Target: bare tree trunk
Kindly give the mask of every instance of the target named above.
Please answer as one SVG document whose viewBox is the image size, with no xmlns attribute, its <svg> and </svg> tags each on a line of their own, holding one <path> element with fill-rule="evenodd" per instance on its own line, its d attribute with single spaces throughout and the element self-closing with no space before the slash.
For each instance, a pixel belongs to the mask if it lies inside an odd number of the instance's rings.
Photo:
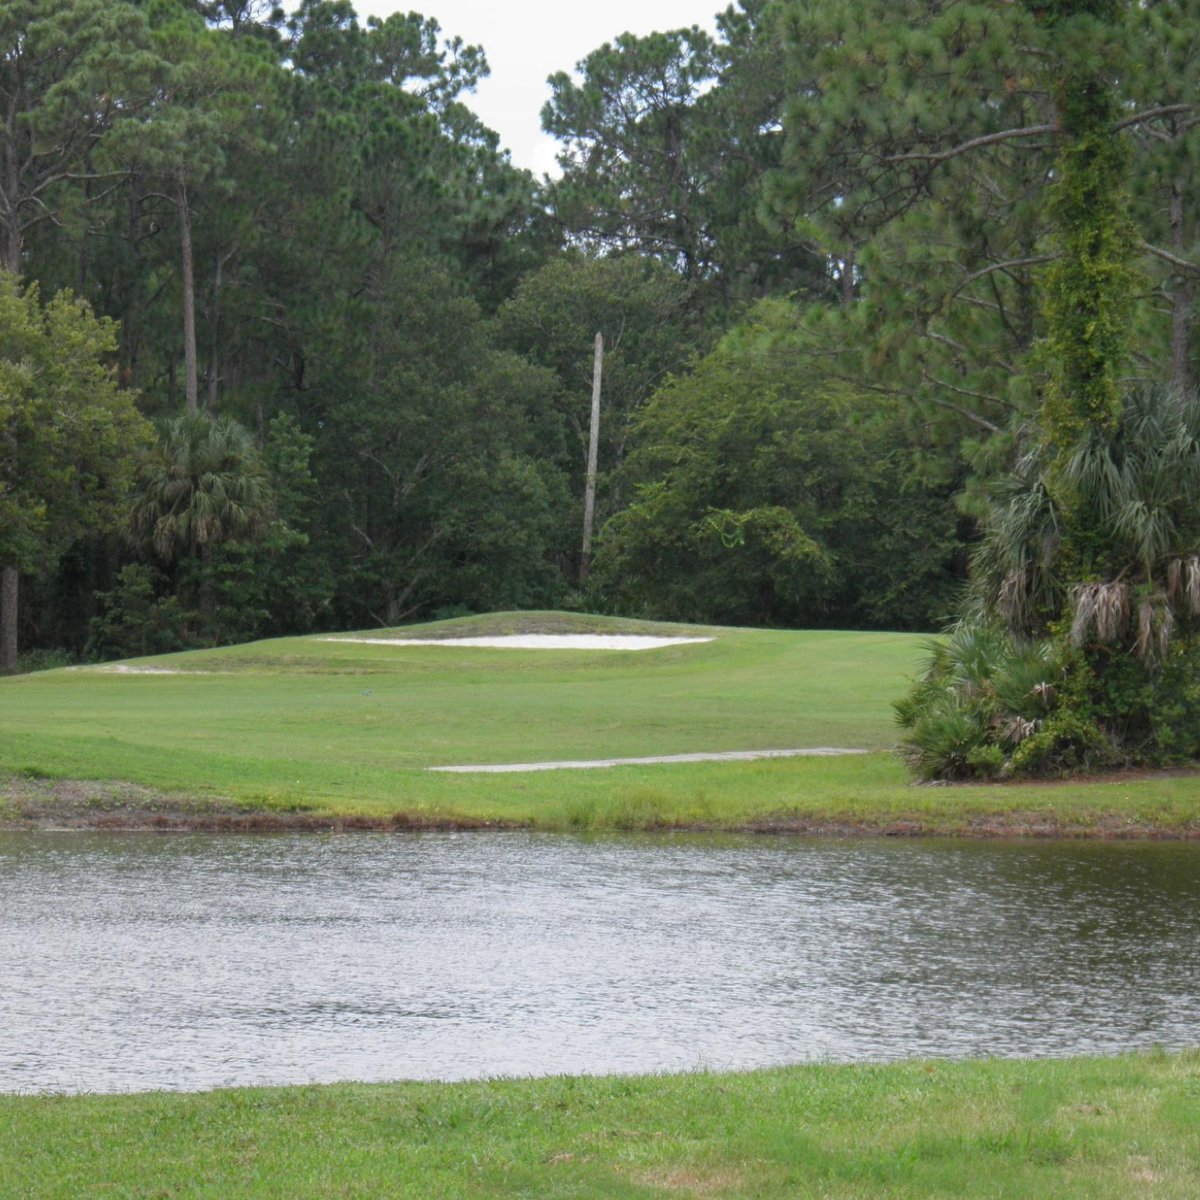
<svg viewBox="0 0 1200 1200">
<path fill-rule="evenodd" d="M 216 257 L 210 309 L 208 314 L 209 334 L 209 348 L 207 370 L 207 394 L 206 403 L 208 411 L 212 413 L 216 411 L 218 400 L 219 378 L 219 312 L 224 258 L 218 249 Z"/>
<path fill-rule="evenodd" d="M 212 573 L 212 547 L 207 541 L 199 546 L 200 577 L 198 587 L 198 604 L 201 621 L 201 636 L 206 639 L 212 638 L 216 623 L 216 609 Z"/>
<path fill-rule="evenodd" d="M 585 493 L 584 525 L 579 577 L 581 585 L 586 581 L 590 567 L 598 457 L 598 447 L 600 415 L 601 382 L 604 346 L 603 335 L 598 331 L 595 337 L 592 399 L 588 457 Z"/>
<path fill-rule="evenodd" d="M 849 251 L 848 256 L 841 260 L 841 275 L 840 279 L 841 295 L 841 303 L 843 307 L 848 308 L 855 302 L 855 257 L 853 251 Z"/>
<path fill-rule="evenodd" d="M 187 409 L 190 413 L 198 411 L 198 382 L 196 336 L 194 275 L 192 235 L 185 176 L 182 171 L 178 174 L 176 201 L 179 216 L 181 249 L 181 271 L 185 368 L 185 389 Z"/>
<path fill-rule="evenodd" d="M 1182 391 L 1191 385 L 1190 340 L 1195 289 L 1194 279 L 1180 272 L 1176 277 L 1172 293 L 1172 383 Z M 1183 186 L 1177 181 L 1172 186 L 1170 205 L 1170 221 L 1173 249 L 1179 258 L 1186 257 Z"/>
<path fill-rule="evenodd" d="M 16 673 L 18 666 L 18 623 L 19 573 L 16 565 L 6 564 L 0 567 L 0 674 Z M 19 277 L 23 247 L 19 213 L 11 204 L 6 216 L 4 234 L 4 268 Z M 16 468 L 17 448 L 14 434 L 10 429 L 5 437 L 6 449 L 12 460 L 12 469 Z M 16 152 L 10 143 L 6 161 L 6 176 L 15 176 Z M 10 187 L 15 186 L 15 179 L 5 178 Z"/>
<path fill-rule="evenodd" d="M 0 223 L 3 227 L 4 252 L 3 267 L 14 275 L 20 275 L 23 252 L 23 230 L 20 203 L 20 157 L 18 147 L 17 116 L 18 96 L 10 92 L 2 146 L 4 176 L 3 175 L 4 208 L 0 215 Z"/>
<path fill-rule="evenodd" d="M 124 310 L 121 314 L 120 327 L 122 370 L 122 381 L 125 386 L 134 387 L 137 381 L 139 322 L 140 315 L 137 310 L 136 283 L 132 278 L 127 287 Z M 128 208 L 126 213 L 125 250 L 128 260 L 133 263 L 135 279 L 140 262 L 140 211 L 138 195 L 141 184 L 139 175 L 133 174 L 129 180 Z"/>
<path fill-rule="evenodd" d="M 18 666 L 18 624 L 17 626 L 19 574 L 15 566 L 5 565 L 0 571 L 0 673 L 7 674 L 16 673 Z"/>
</svg>

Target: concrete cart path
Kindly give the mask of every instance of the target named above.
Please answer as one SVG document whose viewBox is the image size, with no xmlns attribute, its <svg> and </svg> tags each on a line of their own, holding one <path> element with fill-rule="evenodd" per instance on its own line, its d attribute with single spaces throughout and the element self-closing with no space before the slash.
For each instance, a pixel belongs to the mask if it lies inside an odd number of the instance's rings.
<svg viewBox="0 0 1200 1200">
<path fill-rule="evenodd" d="M 605 768 L 628 765 L 687 763 L 719 761 L 749 761 L 761 759 L 801 757 L 805 756 L 824 757 L 865 754 L 868 750 L 820 747 L 799 749 L 735 751 L 591 760 L 569 760 L 549 762 L 476 765 L 429 766 L 428 771 L 451 773 L 506 773 L 574 769 Z"/>
</svg>

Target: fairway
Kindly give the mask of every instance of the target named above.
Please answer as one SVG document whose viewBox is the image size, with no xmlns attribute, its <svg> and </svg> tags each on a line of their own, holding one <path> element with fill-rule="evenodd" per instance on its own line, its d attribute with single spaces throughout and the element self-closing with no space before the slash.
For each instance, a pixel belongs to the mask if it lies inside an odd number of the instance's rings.
<svg viewBox="0 0 1200 1200">
<path fill-rule="evenodd" d="M 408 637 L 494 634 L 527 627 L 615 632 L 646 630 L 713 640 L 637 651 L 534 650 L 376 645 L 314 637 L 284 639 L 125 664 L 151 673 L 90 668 L 54 671 L 7 680 L 0 687 L 3 766 L 90 778 L 119 778 L 160 787 L 194 786 L 242 799 L 264 794 L 305 800 L 394 797 L 410 773 L 437 766 L 836 746 L 884 750 L 893 741 L 889 704 L 916 663 L 919 640 L 911 635 L 694 630 L 589 618 L 532 615 L 458 620 L 401 631 Z"/>
<path fill-rule="evenodd" d="M 979 832 L 971 822 L 1021 814 L 1016 831 L 1071 832 L 1193 828 L 1199 790 L 1195 775 L 1049 787 L 921 788 L 910 785 L 895 754 L 891 705 L 922 662 L 923 635 L 829 631 L 776 631 L 668 625 L 561 613 L 521 613 L 465 618 L 396 630 L 280 639 L 115 664 L 43 672 L 0 680 L 0 768 L 12 781 L 0 795 L 0 816 L 55 821 L 34 791 L 48 780 L 113 781 L 153 790 L 156 806 L 323 815 L 423 824 L 521 825 L 553 829 L 771 826 L 822 831 Z M 536 649 L 371 644 L 355 638 L 453 639 L 530 633 L 684 637 L 712 639 L 638 650 Z M 821 748 L 869 751 L 851 756 L 623 765 L 608 768 L 498 774 L 434 772 L 439 767 L 624 759 Z M 127 796 L 103 788 L 86 793 L 83 816 L 127 810 Z"/>
</svg>

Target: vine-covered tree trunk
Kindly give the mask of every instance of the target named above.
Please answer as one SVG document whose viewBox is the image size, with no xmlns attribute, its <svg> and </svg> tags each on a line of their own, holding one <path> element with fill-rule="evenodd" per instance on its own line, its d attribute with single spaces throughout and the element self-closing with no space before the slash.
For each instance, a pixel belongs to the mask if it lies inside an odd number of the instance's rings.
<svg viewBox="0 0 1200 1200">
<path fill-rule="evenodd" d="M 1043 408 L 1042 427 L 1052 446 L 1063 453 L 1091 429 L 1113 433 L 1122 407 L 1118 375 L 1128 352 L 1128 336 L 1137 277 L 1133 264 L 1137 236 L 1130 218 L 1125 183 L 1129 156 L 1114 126 L 1120 114 L 1115 88 L 1100 66 L 1086 60 L 1079 62 L 1067 51 L 1056 97 L 1062 142 L 1049 206 L 1062 256 L 1048 269 L 1045 308 L 1051 377 Z M 1088 0 L 1067 0 L 1051 10 L 1059 26 L 1057 41 L 1079 43 L 1085 32 L 1070 25 L 1116 6 Z"/>
<path fill-rule="evenodd" d="M 1056 96 L 1061 142 L 1049 206 L 1060 254 L 1047 270 L 1044 306 L 1049 379 L 1042 405 L 1041 427 L 1052 460 L 1048 483 L 1063 516 L 1062 567 L 1078 580 L 1111 574 L 1111 539 L 1106 529 L 1106 513 L 1089 511 L 1087 502 L 1064 480 L 1063 469 L 1073 451 L 1097 435 L 1106 440 L 1116 433 L 1122 410 L 1121 373 L 1127 358 L 1138 274 L 1133 262 L 1139 241 L 1130 214 L 1127 190 L 1128 150 L 1115 127 L 1122 113 L 1115 82 L 1102 53 L 1122 5 L 1116 0 L 1060 0 L 1056 5 L 1036 4 L 1039 19 L 1048 24 L 1049 43 L 1059 62 Z"/>
</svg>

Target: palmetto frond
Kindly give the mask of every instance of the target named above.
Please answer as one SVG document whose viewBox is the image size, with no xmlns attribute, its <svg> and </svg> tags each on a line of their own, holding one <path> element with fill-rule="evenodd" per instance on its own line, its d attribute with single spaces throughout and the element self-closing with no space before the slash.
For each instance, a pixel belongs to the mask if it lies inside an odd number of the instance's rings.
<svg viewBox="0 0 1200 1200">
<path fill-rule="evenodd" d="M 1062 536 L 1059 511 L 1043 478 L 1028 461 L 1006 484 L 973 562 L 973 578 L 986 608 L 994 609 L 1015 631 L 1025 632 L 1035 627 L 1041 614 L 1058 609 L 1064 589 L 1055 569 Z"/>
<path fill-rule="evenodd" d="M 1129 637 L 1136 654 L 1156 658 L 1179 618 L 1200 618 L 1200 402 L 1194 394 L 1150 387 L 1129 396 L 1114 436 L 1095 433 L 1081 440 L 1065 458 L 1053 461 L 1033 454 L 1021 462 L 999 497 L 974 561 L 975 586 L 986 610 L 998 614 L 1015 632 L 1042 633 L 1053 618 L 1065 614 L 1070 621 L 1072 641 L 1113 643 Z M 1060 556 L 1065 507 L 1099 531 L 1083 580 L 1063 580 Z M 1135 593 L 1150 598 L 1136 603 Z"/>
<path fill-rule="evenodd" d="M 199 413 L 189 413 L 167 422 L 162 428 L 160 442 L 144 464 L 136 498 L 129 517 L 130 536 L 136 541 L 150 544 L 159 557 L 168 562 L 230 538 L 253 536 L 265 528 L 271 517 L 272 498 L 270 486 L 249 432 L 230 418 L 214 419 Z"/>
</svg>

